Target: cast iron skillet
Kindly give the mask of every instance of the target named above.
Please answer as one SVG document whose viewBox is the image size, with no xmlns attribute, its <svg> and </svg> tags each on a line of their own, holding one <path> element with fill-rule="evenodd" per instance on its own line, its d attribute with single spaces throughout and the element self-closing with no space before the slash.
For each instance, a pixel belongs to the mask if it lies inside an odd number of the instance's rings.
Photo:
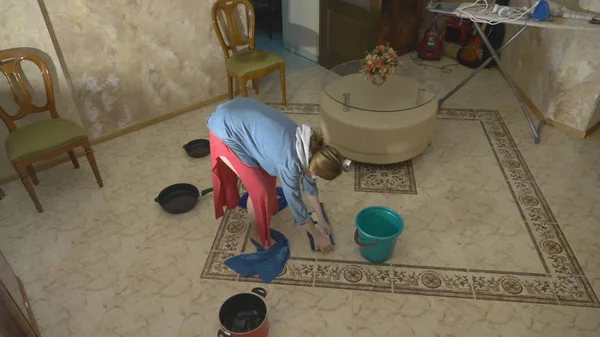
<svg viewBox="0 0 600 337">
<path fill-rule="evenodd" d="M 186 143 L 183 147 L 188 155 L 193 158 L 201 158 L 206 156 L 210 154 L 210 145 L 209 140 L 205 139 L 196 139 Z"/>
<path fill-rule="evenodd" d="M 213 188 L 204 189 L 201 193 L 193 184 L 181 183 L 171 185 L 161 191 L 155 199 L 155 202 L 159 203 L 162 208 L 167 212 L 173 214 L 178 214 L 187 212 L 194 208 L 198 201 L 200 195 L 203 196 L 213 191 Z"/>
</svg>

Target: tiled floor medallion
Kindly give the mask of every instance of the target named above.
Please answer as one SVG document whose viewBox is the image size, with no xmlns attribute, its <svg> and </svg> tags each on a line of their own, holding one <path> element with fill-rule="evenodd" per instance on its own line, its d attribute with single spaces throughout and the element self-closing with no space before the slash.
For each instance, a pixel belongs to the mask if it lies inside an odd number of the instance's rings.
<svg viewBox="0 0 600 337">
<path fill-rule="evenodd" d="M 396 194 L 417 194 L 415 180 L 413 170 L 412 161 L 409 160 L 404 162 L 384 165 L 378 165 L 359 163 L 355 163 L 355 191 L 362 192 L 393 193 Z"/>
<path fill-rule="evenodd" d="M 469 298 L 481 300 L 497 300 L 558 305 L 600 307 L 600 303 L 579 264 L 502 119 L 498 111 L 461 109 L 441 109 L 438 114 L 438 119 L 468 120 L 479 121 L 486 135 L 543 265 L 545 274 L 504 271 L 463 269 L 428 266 L 385 264 L 369 264 L 362 261 L 328 260 L 291 257 L 285 269 L 273 283 L 313 287 L 334 288 L 435 296 Z M 237 209 L 225 213 L 204 268 L 201 278 L 261 282 L 256 278 L 242 279 L 223 264 L 224 260 L 243 251 L 249 234 L 243 210 Z M 370 165 L 356 165 L 356 189 L 358 191 L 388 191 L 392 193 L 416 193 L 411 162 L 376 168 Z M 319 114 L 319 106 L 315 104 L 290 104 L 286 106 L 271 104 L 276 108 L 288 114 Z"/>
</svg>

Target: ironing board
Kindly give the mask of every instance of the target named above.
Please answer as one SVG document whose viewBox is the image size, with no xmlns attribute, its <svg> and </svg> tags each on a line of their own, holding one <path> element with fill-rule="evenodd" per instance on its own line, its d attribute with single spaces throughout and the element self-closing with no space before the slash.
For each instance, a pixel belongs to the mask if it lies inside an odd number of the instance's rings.
<svg viewBox="0 0 600 337">
<path fill-rule="evenodd" d="M 560 18 L 555 18 L 551 21 L 520 20 L 505 22 L 505 24 L 515 25 L 521 27 L 513 36 L 509 37 L 499 49 L 495 51 L 479 23 L 473 22 L 475 28 L 492 55 L 476 69 L 465 79 L 438 101 L 438 107 L 441 107 L 444 102 L 452 96 L 483 69 L 493 60 L 496 61 L 496 65 L 510 87 L 514 95 L 517 99 L 526 118 L 534 138 L 535 144 L 539 144 L 541 127 L 545 124 L 545 120 L 539 120 L 536 126 L 527 107 L 520 94 L 515 83 L 504 68 L 497 54 L 514 40 L 528 27 L 536 27 L 544 29 L 557 29 L 570 30 L 593 31 L 600 33 L 600 25 L 592 24 L 583 20 Z M 438 7 L 434 4 L 426 8 L 431 12 L 441 15 L 453 16 L 464 19 L 470 19 L 467 15 L 458 10 L 473 4 L 471 3 L 463 3 L 452 9 L 450 8 Z M 500 18 L 489 10 L 482 13 L 477 13 L 477 10 L 471 9 L 465 10 L 479 20 L 492 20 Z"/>
</svg>

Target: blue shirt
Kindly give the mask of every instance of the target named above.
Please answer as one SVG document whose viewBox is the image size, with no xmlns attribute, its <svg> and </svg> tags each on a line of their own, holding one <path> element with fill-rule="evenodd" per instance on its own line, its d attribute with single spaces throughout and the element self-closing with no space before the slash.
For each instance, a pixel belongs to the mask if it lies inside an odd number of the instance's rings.
<svg viewBox="0 0 600 337">
<path fill-rule="evenodd" d="M 306 194 L 316 196 L 318 192 L 315 180 L 305 175 L 296 152 L 295 144 L 297 124 L 290 118 L 276 109 L 267 106 L 255 100 L 247 98 L 235 98 L 218 106 L 215 112 L 208 117 L 207 124 L 210 131 L 221 140 L 248 166 L 263 168 L 269 175 L 279 177 L 284 193 L 294 217 L 295 225 L 305 224 L 309 218 L 308 210 L 302 199 L 301 183 Z"/>
</svg>

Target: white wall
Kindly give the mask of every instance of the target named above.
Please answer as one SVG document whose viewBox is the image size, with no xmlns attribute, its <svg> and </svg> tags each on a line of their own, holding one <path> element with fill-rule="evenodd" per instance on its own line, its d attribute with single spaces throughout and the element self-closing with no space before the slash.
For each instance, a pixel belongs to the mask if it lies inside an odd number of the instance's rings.
<svg viewBox="0 0 600 337">
<path fill-rule="evenodd" d="M 366 9 L 369 9 L 370 5 L 370 1 L 368 0 L 342 0 L 342 1 L 353 5 L 359 7 Z"/>
<path fill-rule="evenodd" d="M 284 47 L 307 58 L 317 62 L 319 53 L 319 0 L 282 0 L 283 41 Z"/>
<path fill-rule="evenodd" d="M 579 6 L 584 9 L 589 11 L 596 12 L 600 13 L 600 1 L 598 0 L 579 0 Z"/>
</svg>

